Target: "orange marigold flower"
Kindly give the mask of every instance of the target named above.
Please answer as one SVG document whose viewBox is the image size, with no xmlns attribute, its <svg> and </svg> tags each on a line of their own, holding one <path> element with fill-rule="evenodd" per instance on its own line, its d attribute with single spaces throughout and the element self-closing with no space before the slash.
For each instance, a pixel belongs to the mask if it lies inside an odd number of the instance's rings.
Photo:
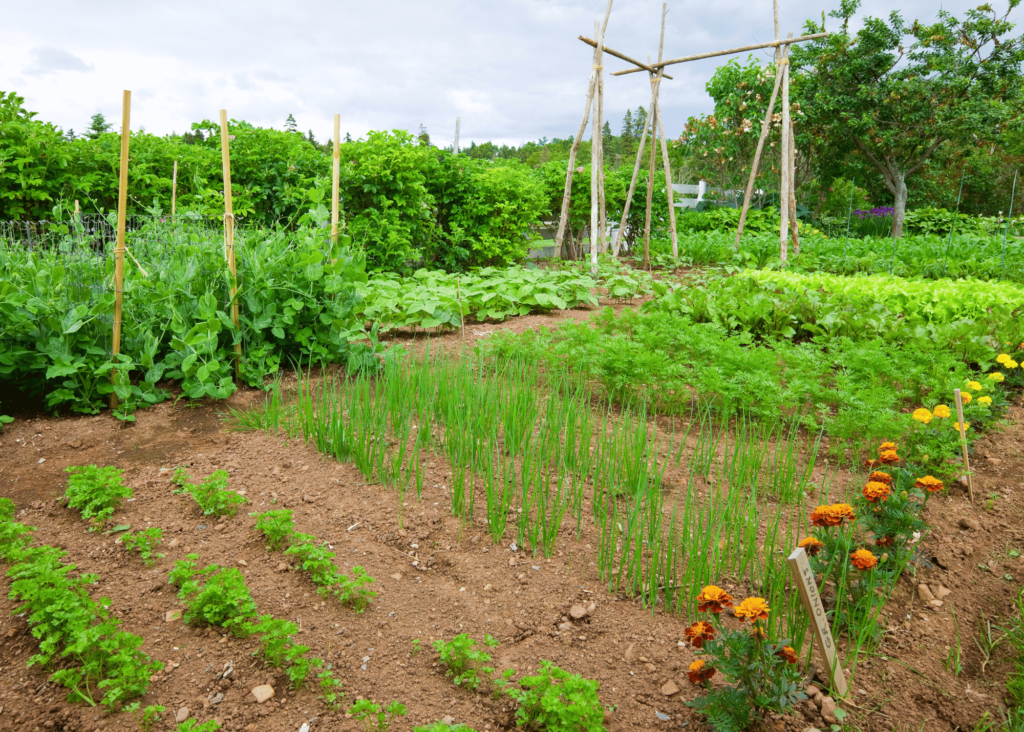
<svg viewBox="0 0 1024 732">
<path fill-rule="evenodd" d="M 713 585 L 705 586 L 697 598 L 699 612 L 721 613 L 724 607 L 728 607 L 732 606 L 733 597 L 719 587 Z"/>
<path fill-rule="evenodd" d="M 933 413 L 935 417 L 942 418 L 946 418 L 950 417 L 951 412 L 947 405 L 938 405 L 933 409 Z"/>
<path fill-rule="evenodd" d="M 944 488 L 943 482 L 930 475 L 915 480 L 915 487 L 924 489 L 932 493 L 940 491 Z"/>
<path fill-rule="evenodd" d="M 893 482 L 892 476 L 887 473 L 880 471 L 873 471 L 868 478 L 869 482 L 876 482 L 883 483 L 889 486 L 891 486 Z"/>
<path fill-rule="evenodd" d="M 795 649 L 789 646 L 783 646 L 775 653 L 789 663 L 794 664 L 798 663 L 798 658 Z"/>
<path fill-rule="evenodd" d="M 880 456 L 883 452 L 890 451 L 895 451 L 899 448 L 896 443 L 890 441 L 886 441 L 881 444 L 878 449 Z"/>
<path fill-rule="evenodd" d="M 880 464 L 880 461 L 876 459 L 867 459 L 864 463 L 864 467 L 871 469 L 873 469 Z"/>
<path fill-rule="evenodd" d="M 834 525 L 841 525 L 846 521 L 852 522 L 857 517 L 851 505 L 844 503 L 837 503 L 828 507 L 829 514 L 832 519 Z"/>
<path fill-rule="evenodd" d="M 824 546 L 824 545 L 820 540 L 815 537 L 808 537 L 801 540 L 798 544 L 798 548 L 804 548 L 808 555 L 814 556 L 819 553 Z"/>
<path fill-rule="evenodd" d="M 689 667 L 687 674 L 689 680 L 692 684 L 697 685 L 708 680 L 714 676 L 716 672 L 714 668 L 707 667 L 703 659 L 696 659 Z"/>
<path fill-rule="evenodd" d="M 744 599 L 735 609 L 735 614 L 741 621 L 748 620 L 752 622 L 767 619 L 770 609 L 766 601 L 763 598 L 755 597 Z"/>
<path fill-rule="evenodd" d="M 684 636 L 688 642 L 696 648 L 702 648 L 704 642 L 709 641 L 714 639 L 716 634 L 713 626 L 704 621 L 697 621 L 684 630 Z"/>
<path fill-rule="evenodd" d="M 886 537 L 879 538 L 876 542 L 876 546 L 881 547 L 885 547 L 892 546 L 895 542 L 895 537 L 891 536 L 884 536 Z"/>
<path fill-rule="evenodd" d="M 896 451 L 894 450 L 886 450 L 880 454 L 880 458 L 879 459 L 882 464 L 891 465 L 898 463 L 900 459 Z"/>
<path fill-rule="evenodd" d="M 861 549 L 854 552 L 851 556 L 851 562 L 853 566 L 861 570 L 868 570 L 874 568 L 877 564 L 878 560 L 868 549 Z"/>
<path fill-rule="evenodd" d="M 871 481 L 867 483 L 863 490 L 863 495 L 868 502 L 875 503 L 887 500 L 891 493 L 890 487 L 884 483 Z"/>
<path fill-rule="evenodd" d="M 767 639 L 767 635 L 765 631 L 759 626 L 755 625 L 751 630 L 751 635 L 754 639 L 763 641 Z"/>
</svg>

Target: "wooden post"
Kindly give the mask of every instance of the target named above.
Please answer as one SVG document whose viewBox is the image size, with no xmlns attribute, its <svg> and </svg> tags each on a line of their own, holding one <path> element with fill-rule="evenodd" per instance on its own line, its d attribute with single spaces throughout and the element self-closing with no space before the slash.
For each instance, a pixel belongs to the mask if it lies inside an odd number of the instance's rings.
<svg viewBox="0 0 1024 732">
<path fill-rule="evenodd" d="M 228 121 L 226 109 L 221 109 L 220 114 L 222 157 L 225 209 L 224 224 L 225 254 L 232 280 L 230 292 L 231 298 L 231 313 L 232 321 L 236 329 L 240 328 L 239 306 L 236 295 L 238 288 L 234 241 L 234 227 L 233 206 L 231 186 Z M 240 337 L 234 348 L 236 355 L 236 378 L 241 376 L 241 344 Z"/>
<path fill-rule="evenodd" d="M 656 167 L 657 143 L 657 105 L 655 96 L 654 110 L 651 116 L 651 141 L 646 202 L 644 236 L 643 267 L 650 270 L 650 260 L 649 245 L 651 224 L 654 178 Z"/>
<path fill-rule="evenodd" d="M 603 136 L 603 122 L 597 126 L 600 132 L 599 136 L 598 171 L 598 200 L 599 250 L 603 252 L 607 250 L 606 233 L 607 221 L 605 199 L 605 182 Z M 599 119 L 603 121 L 603 94 L 604 90 L 603 77 L 603 63 L 602 68 L 598 68 L 597 87 L 598 111 Z"/>
<path fill-rule="evenodd" d="M 735 250 L 738 251 L 740 242 L 743 232 L 745 221 L 749 208 L 758 169 L 765 142 L 770 131 L 772 115 L 782 80 L 782 67 L 780 63 L 778 66 L 773 90 L 765 116 L 762 127 L 745 193 L 744 201 L 740 216 L 735 245 Z M 786 53 L 789 47 L 787 45 Z"/>
<path fill-rule="evenodd" d="M 461 119 L 458 115 L 456 119 L 455 132 L 454 142 L 453 149 L 453 154 L 458 156 L 459 152 L 460 123 Z"/>
<path fill-rule="evenodd" d="M 788 56 L 779 61 L 782 66 L 782 120 L 780 137 L 781 142 L 780 183 L 780 261 L 785 264 L 788 257 L 789 221 L 789 190 L 787 173 L 789 160 L 789 139 L 788 130 L 790 122 L 789 103 L 789 89 Z"/>
<path fill-rule="evenodd" d="M 790 40 L 782 41 L 778 40 L 706 53 L 671 59 L 653 64 L 653 68 L 662 68 L 672 65 L 709 58 L 740 53 L 766 48 L 774 48 L 792 43 L 800 43 L 826 37 L 830 34 L 825 32 L 822 33 L 810 34 L 797 37 Z M 617 76 L 630 74 L 651 69 L 651 65 L 644 66 L 638 65 L 637 67 L 614 72 L 610 75 Z"/>
<path fill-rule="evenodd" d="M 789 188 L 788 199 L 789 197 L 789 210 L 790 224 L 794 256 L 799 255 L 800 251 L 798 220 L 796 212 L 795 189 L 795 163 L 796 159 L 795 140 L 795 136 L 792 123 L 792 115 L 790 115 L 790 125 L 788 133 L 789 141 L 789 157 L 788 166 Z"/>
<path fill-rule="evenodd" d="M 809 614 L 813 631 L 831 678 L 834 691 L 844 698 L 848 691 L 845 675 L 839 663 L 833 638 L 831 634 L 825 609 L 821 600 L 814 574 L 809 565 L 805 550 L 801 547 L 793 551 L 788 558 L 788 563 L 806 610 Z"/>
<path fill-rule="evenodd" d="M 974 504 L 973 487 L 973 483 L 970 471 L 966 434 L 962 403 L 961 391 L 958 388 L 954 390 L 954 396 L 957 415 L 959 423 L 959 432 L 961 440 L 964 468 L 968 483 L 969 497 L 971 503 Z"/>
<path fill-rule="evenodd" d="M 340 182 L 340 114 L 335 114 L 334 119 L 332 167 L 332 204 L 331 231 L 332 245 L 336 245 L 338 236 L 339 212 Z M 332 252 L 332 257 L 337 255 Z"/>
<path fill-rule="evenodd" d="M 658 126 L 658 131 L 660 135 L 663 166 L 666 180 L 666 192 L 669 211 L 669 219 L 673 258 L 678 259 L 678 247 L 676 217 L 674 210 L 674 194 L 672 186 L 672 177 L 666 136 L 660 111 L 660 89 L 656 98 L 657 108 L 655 116 Z M 665 27 L 667 12 L 667 3 L 663 3 L 663 8 L 661 30 L 661 38 L 659 46 L 659 61 L 661 61 L 663 50 Z"/>
<path fill-rule="evenodd" d="M 600 48 L 603 44 L 603 35 L 608 23 L 613 0 L 608 0 L 603 21 L 598 34 L 597 45 L 595 49 L 590 77 L 583 121 L 574 139 L 569 155 L 566 181 L 564 190 L 558 230 L 555 242 L 555 258 L 560 257 L 563 238 L 568 221 L 568 214 L 576 156 L 582 138 L 590 118 L 592 102 L 597 88 L 597 68 L 600 56 Z"/>
<path fill-rule="evenodd" d="M 595 34 L 597 38 L 595 65 L 595 76 L 596 91 L 594 101 L 594 112 L 592 125 L 591 174 L 591 222 L 589 234 L 591 268 L 592 274 L 596 275 L 598 267 L 598 252 L 599 242 L 603 237 L 603 233 L 600 229 L 600 177 L 599 170 L 602 163 L 601 143 L 603 138 L 601 114 L 602 110 L 601 97 L 602 88 L 603 36 L 597 20 L 595 20 Z"/>
<path fill-rule="evenodd" d="M 118 203 L 115 257 L 115 267 L 114 282 L 115 296 L 113 324 L 112 356 L 116 358 L 120 351 L 122 324 L 124 263 L 126 216 L 130 135 L 130 116 L 131 94 L 130 90 L 124 90 L 123 95 Z M 119 404 L 116 392 L 110 394 L 110 406 L 113 410 Z M 111 370 L 111 384 L 116 387 L 119 381 L 116 368 Z"/>
<path fill-rule="evenodd" d="M 173 164 L 172 183 L 172 195 L 171 206 L 172 208 L 171 213 L 172 217 L 176 215 L 176 185 L 178 169 L 178 163 L 176 159 Z"/>
</svg>

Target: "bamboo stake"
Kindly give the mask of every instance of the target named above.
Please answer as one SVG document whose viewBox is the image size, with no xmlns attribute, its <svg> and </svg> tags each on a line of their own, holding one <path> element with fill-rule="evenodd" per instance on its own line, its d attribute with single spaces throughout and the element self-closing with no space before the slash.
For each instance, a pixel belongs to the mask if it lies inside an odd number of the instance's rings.
<svg viewBox="0 0 1024 732">
<path fill-rule="evenodd" d="M 780 62 L 783 68 L 782 93 L 781 155 L 780 206 L 780 259 L 783 264 L 788 260 L 788 245 L 789 233 L 788 229 L 789 203 L 788 197 L 789 191 L 787 172 L 789 157 L 789 139 L 788 130 L 790 121 L 789 104 L 789 91 L 788 56 Z"/>
<path fill-rule="evenodd" d="M 650 270 L 650 259 L 649 246 L 651 222 L 654 177 L 656 166 L 657 112 L 656 93 L 654 107 L 651 117 L 651 142 L 647 189 L 645 216 L 644 239 L 643 267 Z"/>
<path fill-rule="evenodd" d="M 790 225 L 794 255 L 798 256 L 800 252 L 800 247 L 798 221 L 796 213 L 795 190 L 795 161 L 796 157 L 795 144 L 795 138 L 791 115 L 789 131 L 789 159 L 788 163 L 789 193 Z"/>
<path fill-rule="evenodd" d="M 114 286 L 115 294 L 113 325 L 112 355 L 115 360 L 120 353 L 120 346 L 122 326 L 124 259 L 129 155 L 130 139 L 130 118 L 131 90 L 124 90 L 123 95 L 119 181 Z M 118 399 L 115 391 L 110 394 L 110 406 L 113 410 L 118 404 Z M 117 368 L 111 370 L 111 383 L 115 388 L 118 384 Z"/>
<path fill-rule="evenodd" d="M 970 470 L 964 418 L 962 403 L 961 391 L 958 387 L 954 392 L 955 403 L 957 414 L 962 448 L 962 452 L 965 474 L 967 478 L 970 502 L 974 504 L 973 483 Z"/>
<path fill-rule="evenodd" d="M 232 193 L 231 187 L 228 121 L 226 109 L 221 109 L 220 114 L 223 177 L 224 183 L 224 199 L 225 203 L 224 226 L 225 254 L 232 280 L 230 293 L 231 297 L 231 310 L 232 322 L 237 330 L 239 326 L 239 305 L 236 297 L 238 288 L 237 274 L 234 243 L 234 223 Z M 240 337 L 234 347 L 236 355 L 236 377 L 241 378 L 241 342 Z"/>
<path fill-rule="evenodd" d="M 603 40 L 597 20 L 595 20 L 595 35 L 599 36 L 596 50 L 595 73 L 596 93 L 593 101 L 594 107 L 593 113 L 591 149 L 591 210 L 589 239 L 591 267 L 592 274 L 596 275 L 598 267 L 598 251 L 600 219 L 599 210 L 599 168 L 601 164 L 601 141 L 602 137 L 601 122 L 601 111 L 602 66 L 603 56 L 602 52 Z"/>
<path fill-rule="evenodd" d="M 794 38 L 751 45 L 718 51 L 677 58 L 652 64 L 656 68 L 662 68 L 666 66 L 714 57 L 739 53 L 766 48 L 773 48 L 827 37 L 830 33 L 818 33 L 801 36 Z M 611 73 L 616 76 L 640 72 L 643 68 L 634 68 Z"/>
<path fill-rule="evenodd" d="M 332 245 L 336 245 L 338 237 L 339 211 L 340 183 L 340 114 L 335 114 L 334 119 L 332 167 L 332 202 L 331 233 Z M 337 255 L 332 252 L 332 257 Z"/>
<path fill-rule="evenodd" d="M 672 186 L 672 177 L 666 136 L 663 124 L 663 119 L 660 113 L 660 93 L 659 93 L 655 118 L 657 121 L 661 144 L 662 159 L 666 182 L 666 191 L 669 210 L 670 233 L 671 237 L 673 258 L 678 260 L 678 245 L 676 219 L 674 208 L 674 192 Z M 663 50 L 667 9 L 667 3 L 663 3 L 663 8 L 661 30 L 661 38 L 659 46 L 659 60 L 660 62 Z"/>
<path fill-rule="evenodd" d="M 174 159 L 172 178 L 172 199 L 171 203 L 172 209 L 171 213 L 172 217 L 176 215 L 176 187 L 178 168 L 178 161 Z"/>
<path fill-rule="evenodd" d="M 564 190 L 558 230 L 555 242 L 555 258 L 560 257 L 563 237 L 568 220 L 568 212 L 571 193 L 572 180 L 575 168 L 576 155 L 590 117 L 592 103 L 596 88 L 596 75 L 598 63 L 598 52 L 595 48 L 594 58 L 589 81 L 587 98 L 583 120 L 572 145 L 568 161 L 566 181 Z M 613 0 L 608 0 L 604 17 L 600 32 L 599 43 L 603 43 L 603 34 L 608 22 Z"/>
<path fill-rule="evenodd" d="M 744 197 L 744 201 L 740 216 L 735 246 L 737 252 L 743 232 L 745 221 L 752 198 L 753 190 L 759 165 L 765 142 L 769 133 L 771 125 L 771 119 L 782 80 L 782 64 L 778 63 L 775 82 L 763 123 Z M 786 60 L 787 46 L 782 59 Z"/>
</svg>

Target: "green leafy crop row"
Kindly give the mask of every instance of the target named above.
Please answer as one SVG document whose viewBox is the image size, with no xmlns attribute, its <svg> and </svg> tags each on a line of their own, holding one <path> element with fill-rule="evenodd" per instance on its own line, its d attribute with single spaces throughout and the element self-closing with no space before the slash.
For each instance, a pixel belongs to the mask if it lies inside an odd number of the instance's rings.
<svg viewBox="0 0 1024 732">
<path fill-rule="evenodd" d="M 51 680 L 70 689 L 68 700 L 116 709 L 118 705 L 145 693 L 152 675 L 164 667 L 160 661 L 152 661 L 140 648 L 144 639 L 119 629 L 119 621 L 110 615 L 110 599 L 93 600 L 86 588 L 97 581 L 97 575 L 72 575 L 76 565 L 61 562 L 67 553 L 49 546 L 30 546 L 32 529 L 14 521 L 14 504 L 9 498 L 0 498 L 0 558 L 12 565 L 6 574 L 11 580 L 11 597 L 20 603 L 14 612 L 24 614 L 34 637 L 39 640 L 39 652 L 29 660 L 29 665 L 39 665 L 51 671 L 61 658 L 61 668 L 52 673 Z"/>
</svg>

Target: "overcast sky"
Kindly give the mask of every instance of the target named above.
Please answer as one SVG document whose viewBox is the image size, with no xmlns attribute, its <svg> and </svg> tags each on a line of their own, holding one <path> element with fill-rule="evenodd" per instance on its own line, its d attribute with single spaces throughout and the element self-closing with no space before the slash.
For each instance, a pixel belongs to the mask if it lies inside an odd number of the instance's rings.
<svg viewBox="0 0 1024 732">
<path fill-rule="evenodd" d="M 461 141 L 509 143 L 574 135 L 582 115 L 592 50 L 576 37 L 593 35 L 594 20 L 604 12 L 604 0 L 335 0 L 331 2 L 249 0 L 242 2 L 179 0 L 168 2 L 49 0 L 17 2 L 6 2 L 0 36 L 0 91 L 17 91 L 41 118 L 80 132 L 98 110 L 119 127 L 122 89 L 133 90 L 131 128 L 162 134 L 187 130 L 192 122 L 217 118 L 220 109 L 257 125 L 281 128 L 289 112 L 303 131 L 311 129 L 320 141 L 331 137 L 333 113 L 341 113 L 342 131 L 357 137 L 372 129 L 427 127 L 436 145 L 451 144 L 456 116 L 461 116 Z M 676 57 L 771 40 L 774 36 L 771 0 L 672 0 L 669 4 L 664 57 Z M 608 28 L 606 45 L 635 57 L 657 56 L 661 0 L 615 0 Z M 724 59 L 710 59 L 669 68 L 675 79 L 661 85 L 667 134 L 678 135 L 689 116 L 712 110 L 704 85 Z M 605 114 L 617 134 L 626 109 L 648 104 L 649 86 L 642 74 L 607 78 Z M 886 15 L 897 6 L 908 19 L 934 20 L 935 0 L 865 0 L 860 15 Z M 780 13 L 782 36 L 838 5 L 838 0 L 826 3 L 782 0 Z M 945 8 L 959 15 L 980 0 L 942 0 Z M 625 63 L 606 56 L 606 71 L 627 67 Z M 1024 10 L 1011 15 L 1020 23 Z"/>
</svg>

